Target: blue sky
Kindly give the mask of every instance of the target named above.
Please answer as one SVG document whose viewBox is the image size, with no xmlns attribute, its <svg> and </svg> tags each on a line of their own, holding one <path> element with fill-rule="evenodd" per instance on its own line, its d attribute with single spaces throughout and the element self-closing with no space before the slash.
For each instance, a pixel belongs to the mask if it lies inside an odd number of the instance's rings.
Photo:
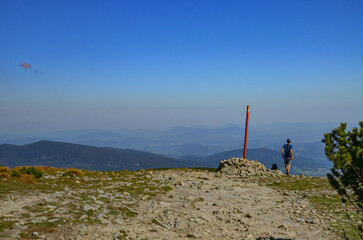
<svg viewBox="0 0 363 240">
<path fill-rule="evenodd" d="M 260 124 L 283 121 L 290 122 L 356 122 L 363 119 L 363 1 L 307 0 L 293 1 L 81 1 L 1 0 L 0 8 L 0 132 L 13 133 L 84 128 L 157 128 L 198 125 L 216 126 L 231 123 L 243 122 L 247 103 L 251 106 L 251 121 Z M 28 63 L 37 71 L 22 68 L 19 63 Z"/>
</svg>

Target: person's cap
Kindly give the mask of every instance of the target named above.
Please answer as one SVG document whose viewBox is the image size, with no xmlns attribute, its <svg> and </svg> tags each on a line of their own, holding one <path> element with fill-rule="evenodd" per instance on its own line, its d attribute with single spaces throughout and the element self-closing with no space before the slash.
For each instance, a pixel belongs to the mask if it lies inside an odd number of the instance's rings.
<svg viewBox="0 0 363 240">
<path fill-rule="evenodd" d="M 292 141 L 291 140 L 290 138 L 287 138 L 287 141 L 288 143 Z"/>
</svg>

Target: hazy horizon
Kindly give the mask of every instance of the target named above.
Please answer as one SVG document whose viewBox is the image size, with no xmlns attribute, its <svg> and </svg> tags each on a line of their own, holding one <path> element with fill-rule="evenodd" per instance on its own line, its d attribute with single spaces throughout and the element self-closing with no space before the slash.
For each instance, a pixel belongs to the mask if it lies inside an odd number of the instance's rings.
<svg viewBox="0 0 363 240">
<path fill-rule="evenodd" d="M 138 128 L 132 127 L 124 127 L 112 128 L 105 126 L 101 126 L 93 128 L 66 128 L 32 129 L 27 131 L 23 129 L 19 129 L 12 131 L 5 129 L 0 129 L 0 135 L 9 135 L 40 136 L 50 134 L 70 132 L 95 132 L 99 131 L 102 132 L 106 131 L 106 132 L 131 131 L 149 131 L 162 132 L 174 130 L 179 128 L 194 129 L 219 129 L 231 127 L 236 127 L 240 128 L 245 129 L 245 118 L 239 123 L 228 123 L 220 125 L 181 125 L 169 126 L 154 128 L 150 128 L 142 127 Z M 269 126 L 286 126 L 286 128 L 293 127 L 299 127 L 306 125 L 310 125 L 315 127 L 320 126 L 323 128 L 331 127 L 332 128 L 338 127 L 342 122 L 285 122 L 283 121 L 260 124 L 253 122 L 250 118 L 249 125 L 249 130 L 255 131 L 259 131 L 259 128 L 263 127 L 265 128 Z M 359 127 L 358 122 L 344 122 L 347 123 L 347 129 L 350 129 L 354 127 Z"/>
<path fill-rule="evenodd" d="M 196 125 L 219 126 L 231 123 L 244 124 L 247 104 L 251 106 L 251 124 L 265 124 L 277 122 L 357 122 L 363 120 L 363 1 L 270 1 L 266 0 L 256 1 L 106 1 L 28 1 L 2 0 L 0 7 L 0 133 L 22 133 L 94 128 L 116 129 L 123 128 L 167 129 L 179 126 L 191 126 Z"/>
</svg>

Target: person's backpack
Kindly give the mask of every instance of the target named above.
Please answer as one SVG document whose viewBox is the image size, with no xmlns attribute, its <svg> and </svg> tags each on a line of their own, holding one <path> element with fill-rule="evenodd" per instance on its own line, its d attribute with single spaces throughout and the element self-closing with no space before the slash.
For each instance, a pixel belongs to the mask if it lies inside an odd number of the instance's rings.
<svg viewBox="0 0 363 240">
<path fill-rule="evenodd" d="M 277 164 L 273 164 L 271 168 L 271 170 L 277 170 L 278 169 Z"/>
</svg>

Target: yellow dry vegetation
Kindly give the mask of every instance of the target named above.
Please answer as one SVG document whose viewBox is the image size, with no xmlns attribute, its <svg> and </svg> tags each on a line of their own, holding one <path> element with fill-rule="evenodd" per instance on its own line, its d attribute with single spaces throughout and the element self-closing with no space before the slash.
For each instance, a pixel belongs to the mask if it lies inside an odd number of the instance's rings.
<svg viewBox="0 0 363 240">
<path fill-rule="evenodd" d="M 80 176 L 84 175 L 84 174 L 81 170 L 74 168 L 72 168 L 68 170 L 68 172 L 75 175 Z"/>
<path fill-rule="evenodd" d="M 18 166 L 16 167 L 15 167 L 12 169 L 18 171 L 24 167 L 27 168 L 31 166 Z"/>
<path fill-rule="evenodd" d="M 65 170 L 63 168 L 59 168 L 47 166 L 39 166 L 34 168 L 42 171 L 49 171 L 53 172 L 61 170 Z"/>
<path fill-rule="evenodd" d="M 10 170 L 10 168 L 6 166 L 4 167 L 0 167 L 0 172 L 9 172 Z"/>
<path fill-rule="evenodd" d="M 35 184 L 36 182 L 34 181 L 34 177 L 32 175 L 26 174 L 20 174 L 19 176 L 19 180 L 22 182 L 31 184 Z"/>
<path fill-rule="evenodd" d="M 11 175 L 6 172 L 0 172 L 0 178 L 9 178 L 10 176 Z"/>
</svg>

